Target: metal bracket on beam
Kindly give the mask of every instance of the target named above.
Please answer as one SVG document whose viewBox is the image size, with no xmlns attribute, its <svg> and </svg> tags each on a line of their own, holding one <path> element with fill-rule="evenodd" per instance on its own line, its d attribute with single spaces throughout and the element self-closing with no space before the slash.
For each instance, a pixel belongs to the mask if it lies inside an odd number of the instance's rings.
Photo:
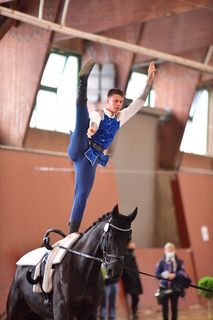
<svg viewBox="0 0 213 320">
<path fill-rule="evenodd" d="M 61 25 L 64 26 L 65 24 L 65 22 L 67 14 L 69 4 L 70 0 L 65 0 L 63 11 L 62 10 Z"/>
<path fill-rule="evenodd" d="M 208 65 L 209 62 L 212 55 L 213 49 L 213 45 L 211 45 L 208 49 L 208 51 L 206 55 L 204 60 L 204 64 Z"/>
<path fill-rule="evenodd" d="M 44 4 L 44 1 L 46 0 L 40 0 L 39 8 L 38 17 L 39 19 L 43 19 Z"/>
</svg>

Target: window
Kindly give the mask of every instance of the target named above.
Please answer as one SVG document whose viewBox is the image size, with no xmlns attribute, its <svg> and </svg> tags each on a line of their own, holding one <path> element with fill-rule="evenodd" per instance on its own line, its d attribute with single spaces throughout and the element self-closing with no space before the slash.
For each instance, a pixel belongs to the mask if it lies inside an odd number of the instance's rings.
<svg viewBox="0 0 213 320">
<path fill-rule="evenodd" d="M 208 125 L 208 121 L 209 99 L 209 94 L 208 90 L 204 89 L 205 90 L 200 90 L 196 92 L 190 111 L 189 115 L 189 119 L 187 122 L 185 130 L 180 148 L 180 151 L 198 154 L 203 155 L 207 153 L 207 147 Z"/>
<path fill-rule="evenodd" d="M 128 84 L 126 92 L 126 96 L 128 99 L 132 99 L 135 100 L 146 85 L 147 75 L 142 73 L 136 72 L 132 72 Z M 147 99 L 144 105 L 146 106 L 148 105 L 152 107 L 156 106 L 155 105 L 155 94 L 154 90 L 151 90 L 148 95 Z"/>
<path fill-rule="evenodd" d="M 73 131 L 75 126 L 76 100 L 76 95 L 78 79 L 79 59 L 77 56 L 58 53 L 56 52 L 51 52 L 48 59 L 41 81 L 39 90 L 37 95 L 35 108 L 32 115 L 30 123 L 30 127 L 49 130 L 69 133 L 70 130 Z"/>
</svg>

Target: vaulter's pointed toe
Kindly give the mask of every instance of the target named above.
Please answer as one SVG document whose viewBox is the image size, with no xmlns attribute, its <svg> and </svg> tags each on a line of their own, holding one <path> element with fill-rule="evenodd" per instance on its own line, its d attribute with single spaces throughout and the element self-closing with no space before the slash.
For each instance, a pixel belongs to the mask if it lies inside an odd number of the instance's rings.
<svg viewBox="0 0 213 320">
<path fill-rule="evenodd" d="M 80 71 L 79 73 L 79 77 L 82 78 L 82 77 L 84 78 L 88 78 L 88 77 L 90 74 L 93 68 L 96 63 L 94 60 L 90 60 L 86 62 L 86 63 Z"/>
</svg>

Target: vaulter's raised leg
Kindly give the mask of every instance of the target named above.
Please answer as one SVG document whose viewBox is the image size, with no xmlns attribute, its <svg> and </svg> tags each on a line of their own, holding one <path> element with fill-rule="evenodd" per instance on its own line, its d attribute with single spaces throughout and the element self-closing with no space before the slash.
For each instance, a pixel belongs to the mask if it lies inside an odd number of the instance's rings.
<svg viewBox="0 0 213 320">
<path fill-rule="evenodd" d="M 75 161 L 84 154 L 88 146 L 87 130 L 89 125 L 89 116 L 87 106 L 87 88 L 88 78 L 96 62 L 90 59 L 82 68 L 79 73 L 79 80 L 77 97 L 76 104 L 76 123 L 74 132 L 71 135 L 70 143 L 68 147 L 68 155 L 71 160 Z"/>
<path fill-rule="evenodd" d="M 69 233 L 78 232 L 81 222 L 83 214 L 87 199 L 91 190 L 93 184 L 95 173 L 95 167 L 92 167 L 88 160 L 85 158 L 84 152 L 88 149 L 89 143 L 87 135 L 87 131 L 89 124 L 89 116 L 87 106 L 87 88 L 88 78 L 96 62 L 90 59 L 79 72 L 79 81 L 77 97 L 76 106 L 76 124 L 74 132 L 71 135 L 71 140 L 68 149 L 68 154 L 70 159 L 74 162 L 76 174 L 75 193 L 74 201 L 72 211 L 71 218 L 69 222 Z"/>
</svg>

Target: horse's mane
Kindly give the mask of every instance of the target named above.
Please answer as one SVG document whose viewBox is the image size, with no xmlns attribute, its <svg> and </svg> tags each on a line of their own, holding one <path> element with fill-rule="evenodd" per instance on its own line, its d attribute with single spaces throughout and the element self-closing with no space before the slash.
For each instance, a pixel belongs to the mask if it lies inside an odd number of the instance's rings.
<svg viewBox="0 0 213 320">
<path fill-rule="evenodd" d="M 90 229 L 105 219 L 110 216 L 112 212 L 109 212 L 104 214 L 94 222 L 93 223 L 93 224 L 84 231 L 83 234 L 87 233 Z"/>
</svg>

